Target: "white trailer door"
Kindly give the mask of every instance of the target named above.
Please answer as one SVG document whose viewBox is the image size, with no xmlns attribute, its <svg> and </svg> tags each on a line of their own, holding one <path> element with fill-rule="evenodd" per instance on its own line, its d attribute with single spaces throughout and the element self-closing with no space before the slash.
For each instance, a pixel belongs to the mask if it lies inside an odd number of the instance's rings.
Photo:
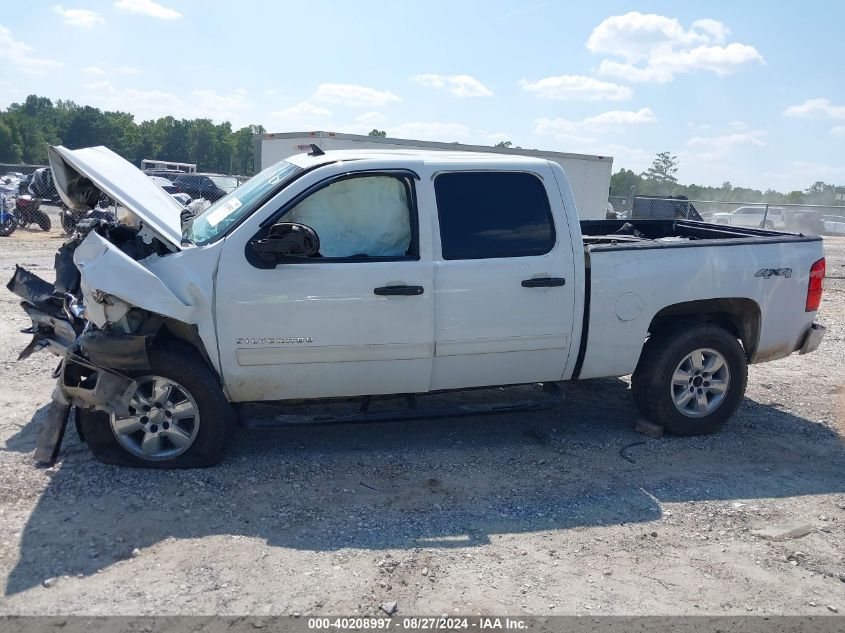
<svg viewBox="0 0 845 633">
<path fill-rule="evenodd" d="M 404 173 L 368 173 L 345 175 L 322 181 L 285 211 L 280 220 L 305 224 L 315 229 L 320 239 L 320 257 L 285 261 L 272 268 L 257 267 L 250 259 L 248 243 L 235 239 L 224 245 L 217 278 L 216 295 L 218 339 L 225 386 L 233 401 L 247 401 L 423 392 L 429 389 L 433 348 L 433 304 L 432 261 L 420 259 L 414 178 Z"/>
<path fill-rule="evenodd" d="M 536 174 L 522 171 L 452 171 L 435 174 L 433 184 L 439 222 L 440 257 L 435 262 L 435 351 L 431 389 L 440 389 L 561 380 L 570 349 L 574 302 L 573 253 L 563 205 L 550 167 Z"/>
</svg>

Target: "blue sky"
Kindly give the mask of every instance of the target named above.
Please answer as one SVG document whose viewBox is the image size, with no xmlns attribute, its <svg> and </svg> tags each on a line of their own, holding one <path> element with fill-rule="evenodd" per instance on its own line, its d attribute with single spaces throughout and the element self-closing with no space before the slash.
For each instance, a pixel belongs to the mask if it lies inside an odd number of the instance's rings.
<svg viewBox="0 0 845 633">
<path fill-rule="evenodd" d="M 805 188 L 817 179 L 845 185 L 845 85 L 843 81 L 845 2 L 543 2 L 539 0 L 356 2 L 328 1 L 268 2 L 196 0 L 62 0 L 62 4 L 29 0 L 26 9 L 4 12 L 0 19 L 0 108 L 31 93 L 135 113 L 137 120 L 167 115 L 229 120 L 236 126 L 256 122 L 275 132 L 319 129 L 362 134 L 377 126 L 392 136 L 484 144 L 506 139 L 528 148 L 613 155 L 615 168 L 645 169 L 656 152 L 667 150 L 679 156 L 681 182 L 718 185 L 727 179 L 735 185 L 784 190 Z"/>
</svg>

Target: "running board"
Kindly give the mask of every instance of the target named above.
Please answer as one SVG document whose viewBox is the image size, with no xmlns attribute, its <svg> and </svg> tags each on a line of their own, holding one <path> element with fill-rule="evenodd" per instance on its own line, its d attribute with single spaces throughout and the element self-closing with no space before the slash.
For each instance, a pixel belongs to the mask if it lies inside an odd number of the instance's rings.
<svg viewBox="0 0 845 633">
<path fill-rule="evenodd" d="M 253 416 L 241 418 L 240 424 L 249 429 L 262 430 L 357 423 L 375 423 L 454 418 L 487 415 L 532 412 L 548 410 L 558 407 L 564 398 L 563 394 L 556 385 L 549 383 L 543 386 L 549 396 L 534 400 L 523 400 L 507 404 L 462 404 L 424 408 L 418 407 L 415 395 L 404 396 L 408 406 L 404 409 L 392 409 L 374 412 L 368 410 L 372 399 L 369 395 L 362 399 L 359 410 L 353 413 L 342 415 L 330 414 L 306 415 L 288 414 Z"/>
</svg>

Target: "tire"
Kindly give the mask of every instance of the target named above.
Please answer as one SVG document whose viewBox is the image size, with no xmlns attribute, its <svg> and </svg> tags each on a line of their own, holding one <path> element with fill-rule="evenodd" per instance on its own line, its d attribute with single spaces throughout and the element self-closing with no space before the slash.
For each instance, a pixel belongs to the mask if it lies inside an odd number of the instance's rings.
<svg viewBox="0 0 845 633">
<path fill-rule="evenodd" d="M 51 226 L 51 221 L 48 215 L 40 211 L 35 214 L 34 218 L 39 227 L 45 232 L 50 230 Z"/>
<path fill-rule="evenodd" d="M 63 206 L 60 212 L 60 224 L 67 235 L 71 235 L 74 233 L 76 225 L 79 219 L 76 215 L 72 213 L 69 215 Z"/>
<path fill-rule="evenodd" d="M 7 237 L 12 235 L 16 229 L 18 225 L 16 220 L 14 216 L 7 212 L 5 219 L 0 225 L 0 237 Z"/>
<path fill-rule="evenodd" d="M 734 413 L 743 399 L 747 381 L 747 363 L 744 352 L 736 337 L 722 328 L 712 324 L 688 323 L 674 325 L 653 334 L 647 342 L 632 378 L 632 393 L 637 406 L 646 418 L 660 425 L 675 435 L 688 436 L 712 434 L 721 429 Z M 708 367 L 719 367 L 711 376 Z M 687 395 L 686 384 L 694 391 Z M 688 378 L 695 383 L 682 382 Z M 719 393 L 724 382 L 726 389 Z M 697 360 L 700 370 L 694 366 Z"/>
<path fill-rule="evenodd" d="M 79 410 L 79 424 L 82 435 L 96 458 L 104 463 L 123 466 L 164 469 L 198 468 L 212 466 L 218 462 L 228 444 L 236 422 L 235 412 L 225 396 L 215 375 L 194 349 L 183 343 L 167 341 L 166 346 L 154 347 L 149 352 L 150 370 L 130 373 L 140 384 L 133 402 L 136 406 L 141 402 L 154 403 L 155 393 L 149 398 L 150 380 L 177 383 L 178 387 L 167 392 L 173 403 L 185 396 L 185 402 L 173 405 L 164 402 L 164 406 L 152 408 L 148 417 L 140 408 L 133 410 L 134 416 L 122 419 L 114 418 L 105 412 L 85 410 Z M 150 430 L 161 439 L 154 443 L 161 449 L 158 454 L 147 457 L 137 453 L 150 434 Z M 198 415 L 177 421 L 176 406 L 194 407 Z M 172 442 L 169 437 L 192 435 L 186 448 L 181 448 Z M 146 421 L 132 433 L 128 433 L 130 425 L 139 425 L 145 417 Z M 175 449 L 184 451 L 169 456 Z M 124 431 L 118 440 L 119 428 Z M 168 411 L 172 405 L 175 412 Z M 198 426 L 195 432 L 192 425 Z"/>
</svg>

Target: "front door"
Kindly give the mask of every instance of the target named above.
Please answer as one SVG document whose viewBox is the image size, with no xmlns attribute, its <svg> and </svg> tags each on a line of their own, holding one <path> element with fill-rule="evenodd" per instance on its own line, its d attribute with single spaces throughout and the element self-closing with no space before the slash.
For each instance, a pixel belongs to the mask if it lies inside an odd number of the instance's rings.
<svg viewBox="0 0 845 633">
<path fill-rule="evenodd" d="M 420 260 L 414 178 L 403 173 L 346 175 L 321 182 L 273 220 L 306 224 L 315 230 L 320 239 L 320 257 L 281 262 L 273 268 L 256 267 L 242 248 L 224 246 L 219 267 L 216 298 L 218 338 L 225 386 L 233 402 L 420 392 L 429 389 L 433 348 L 433 305 L 432 262 Z"/>
</svg>

